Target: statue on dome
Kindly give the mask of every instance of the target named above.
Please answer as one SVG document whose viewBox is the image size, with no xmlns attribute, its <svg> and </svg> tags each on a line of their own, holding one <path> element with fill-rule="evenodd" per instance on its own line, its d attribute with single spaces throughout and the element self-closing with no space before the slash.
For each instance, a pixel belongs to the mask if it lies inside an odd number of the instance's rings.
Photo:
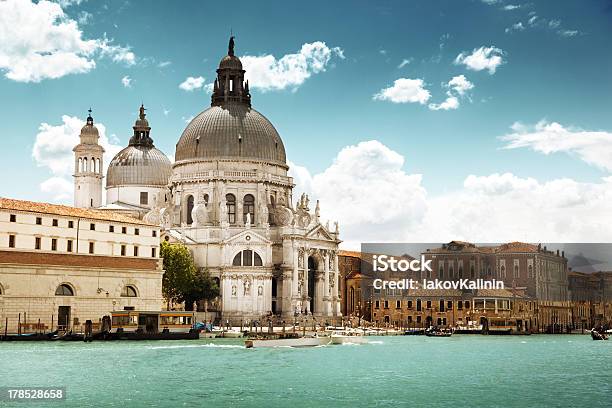
<svg viewBox="0 0 612 408">
<path fill-rule="evenodd" d="M 230 38 L 228 48 L 228 55 L 230 56 L 234 56 L 234 47 L 235 45 L 234 38 L 233 34 Z"/>
</svg>

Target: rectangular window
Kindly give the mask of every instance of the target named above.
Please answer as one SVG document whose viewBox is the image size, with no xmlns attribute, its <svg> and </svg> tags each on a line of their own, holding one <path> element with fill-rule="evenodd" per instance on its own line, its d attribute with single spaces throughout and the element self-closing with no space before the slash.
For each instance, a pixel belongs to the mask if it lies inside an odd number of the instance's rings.
<svg viewBox="0 0 612 408">
<path fill-rule="evenodd" d="M 42 225 L 42 218 L 40 217 L 36 217 L 36 224 L 38 225 Z"/>
<path fill-rule="evenodd" d="M 143 205 L 148 205 L 148 193 L 146 192 L 140 192 L 140 204 Z"/>
<path fill-rule="evenodd" d="M 40 250 L 41 248 L 41 239 L 40 237 L 36 237 L 35 240 L 35 248 L 36 250 Z"/>
<path fill-rule="evenodd" d="M 95 225 L 94 223 L 90 223 L 90 230 L 95 231 Z"/>
<path fill-rule="evenodd" d="M 426 307 L 427 309 L 431 309 L 431 302 L 429 299 L 426 303 Z"/>
<path fill-rule="evenodd" d="M 388 300 L 385 300 L 384 303 L 384 308 L 387 309 L 389 308 L 389 304 Z"/>
<path fill-rule="evenodd" d="M 94 242 L 89 242 L 89 254 L 94 254 Z"/>
<path fill-rule="evenodd" d="M 138 246 L 134 246 L 133 252 L 134 256 L 138 256 L 138 252 L 140 251 L 138 251 L 139 247 Z"/>
<path fill-rule="evenodd" d="M 15 248 L 15 235 L 9 235 L 9 247 L 11 248 Z"/>
<path fill-rule="evenodd" d="M 121 245 L 121 256 L 125 256 L 126 254 L 126 245 Z"/>
<path fill-rule="evenodd" d="M 127 234 L 127 227 L 123 226 L 125 227 L 122 227 L 122 234 Z"/>
<path fill-rule="evenodd" d="M 72 252 L 73 250 L 73 240 L 67 240 L 67 252 Z"/>
<path fill-rule="evenodd" d="M 156 248 L 152 248 L 151 255 L 151 257 L 155 258 L 156 256 Z"/>
<path fill-rule="evenodd" d="M 68 220 L 68 228 L 74 228 L 74 223 L 71 219 L 69 222 Z"/>
<path fill-rule="evenodd" d="M 51 249 L 52 251 L 56 251 L 57 249 L 57 239 L 53 238 L 51 242 Z"/>
<path fill-rule="evenodd" d="M 58 219 L 53 219 L 52 222 L 52 226 L 57 227 L 58 225 Z"/>
<path fill-rule="evenodd" d="M 462 310 L 463 303 L 461 302 L 463 301 L 458 301 L 457 304 L 457 308 L 458 310 Z"/>
<path fill-rule="evenodd" d="M 377 300 L 375 302 L 375 308 L 378 309 L 380 308 L 380 302 L 381 301 Z"/>
<path fill-rule="evenodd" d="M 114 227 L 113 225 L 109 225 L 109 232 L 114 233 Z"/>
<path fill-rule="evenodd" d="M 16 216 L 15 214 L 11 214 L 10 217 L 10 222 L 16 222 Z"/>
<path fill-rule="evenodd" d="M 447 308 L 448 310 L 452 310 L 453 308 L 453 303 L 452 301 L 448 301 L 447 304 Z"/>
<path fill-rule="evenodd" d="M 421 317 L 419 314 L 417 317 L 417 323 L 421 323 Z"/>
<path fill-rule="evenodd" d="M 397 300 L 396 303 L 396 309 L 400 309 L 401 307 L 401 300 Z"/>
<path fill-rule="evenodd" d="M 408 300 L 407 303 L 407 307 L 408 309 L 412 309 L 413 307 L 413 302 L 412 300 Z"/>
<path fill-rule="evenodd" d="M 135 228 L 134 233 L 135 235 L 139 235 L 139 228 Z"/>
<path fill-rule="evenodd" d="M 152 236 L 155 237 L 157 237 L 157 231 L 155 230 L 152 231 Z"/>
</svg>

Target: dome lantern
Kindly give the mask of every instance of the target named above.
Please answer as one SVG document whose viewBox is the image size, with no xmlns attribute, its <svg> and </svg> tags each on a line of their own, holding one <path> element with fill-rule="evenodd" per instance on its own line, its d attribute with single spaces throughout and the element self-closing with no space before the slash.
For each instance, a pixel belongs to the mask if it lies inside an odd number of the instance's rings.
<svg viewBox="0 0 612 408">
<path fill-rule="evenodd" d="M 227 55 L 222 58 L 217 69 L 217 77 L 214 82 L 213 91 L 211 98 L 211 106 L 223 106 L 229 102 L 236 102 L 251 107 L 251 96 L 245 83 L 244 77 L 245 71 L 239 58 L 235 56 L 234 49 L 235 44 L 234 40 L 234 36 L 230 36 Z"/>
</svg>

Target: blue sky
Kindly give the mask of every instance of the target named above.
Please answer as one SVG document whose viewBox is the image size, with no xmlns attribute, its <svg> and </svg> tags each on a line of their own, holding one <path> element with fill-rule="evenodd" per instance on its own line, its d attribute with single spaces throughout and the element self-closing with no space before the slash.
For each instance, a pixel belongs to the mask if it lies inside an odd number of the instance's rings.
<svg viewBox="0 0 612 408">
<path fill-rule="evenodd" d="M 382 147 L 376 154 L 397 154 L 404 160 L 386 176 L 423 175 L 417 186 L 425 191 L 424 200 L 452 194 L 466 188 L 466 178 L 510 174 L 517 180 L 535 179 L 540 184 L 567 178 L 578 184 L 596 184 L 611 171 L 612 93 L 612 4 L 609 0 L 557 1 L 464 0 L 436 1 L 232 2 L 231 8 L 222 2 L 104 1 L 60 1 L 63 15 L 50 24 L 70 23 L 88 44 L 68 50 L 95 64 L 77 63 L 73 73 L 37 68 L 45 73 L 19 73 L 14 67 L 38 42 L 24 45 L 23 38 L 33 33 L 19 33 L 19 18 L 9 15 L 31 1 L 8 0 L 0 27 L 0 94 L 3 98 L 0 113 L 0 146 L 4 170 L 0 185 L 0 195 L 48 201 L 56 199 L 52 191 L 42 192 L 39 185 L 54 174 L 47 165 L 38 166 L 33 150 L 41 124 L 62 125 L 62 115 L 83 119 L 90 105 L 114 145 L 126 145 L 140 102 L 147 106 L 155 145 L 170 156 L 188 118 L 210 106 L 205 86 L 187 92 L 178 86 L 189 77 L 204 77 L 203 85 L 210 83 L 220 58 L 226 53 L 230 29 L 236 37 L 236 54 L 253 57 L 253 65 L 268 55 L 276 60 L 300 52 L 304 45 L 323 41 L 328 52 L 320 68 L 306 66 L 307 78 L 285 71 L 287 86 L 264 84 L 253 90 L 253 106 L 271 120 L 283 138 L 289 160 L 308 171 L 303 188 L 311 187 L 323 197 L 326 188 L 313 186 L 318 174 L 329 174 L 344 148 L 375 139 Z M 399 79 L 418 80 L 429 96 L 417 101 L 400 103 L 396 97 L 379 97 Z M 480 48 L 501 59 L 494 67 L 466 63 L 466 59 Z M 453 109 L 432 109 L 452 96 L 459 105 Z M 461 75 L 470 86 L 461 90 L 447 84 Z M 552 122 L 562 126 L 551 131 L 558 143 L 548 146 Z M 500 136 L 511 134 L 514 138 L 501 141 Z M 58 51 L 53 46 L 42 54 Z"/>
</svg>

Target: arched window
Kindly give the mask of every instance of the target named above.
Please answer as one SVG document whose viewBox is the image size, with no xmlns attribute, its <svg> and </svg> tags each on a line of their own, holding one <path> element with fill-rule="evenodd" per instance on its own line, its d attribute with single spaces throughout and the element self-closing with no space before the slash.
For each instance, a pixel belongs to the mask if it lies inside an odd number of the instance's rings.
<svg viewBox="0 0 612 408">
<path fill-rule="evenodd" d="M 275 199 L 274 196 L 270 196 L 270 201 L 268 215 L 268 223 L 271 225 L 275 225 L 274 218 L 275 203 Z"/>
<path fill-rule="evenodd" d="M 100 163 L 100 159 L 96 159 L 96 171 L 97 173 L 101 173 Z"/>
<path fill-rule="evenodd" d="M 250 223 L 254 225 L 255 219 L 255 213 L 254 215 L 255 209 L 255 203 L 254 196 L 250 194 L 248 194 L 244 196 L 243 203 L 243 222 L 246 223 L 247 218 L 247 214 L 250 214 Z"/>
<path fill-rule="evenodd" d="M 500 278 L 502 278 L 502 279 L 506 277 L 505 272 L 505 266 L 502 265 L 500 269 Z"/>
<path fill-rule="evenodd" d="M 517 278 L 519 277 L 519 267 L 518 265 L 514 265 L 514 277 Z"/>
<path fill-rule="evenodd" d="M 87 172 L 88 170 L 88 160 L 87 158 L 83 158 L 83 172 Z"/>
<path fill-rule="evenodd" d="M 4 293 L 2 285 L 0 283 L 0 295 L 1 297 Z"/>
<path fill-rule="evenodd" d="M 350 310 L 353 311 L 355 310 L 354 303 L 354 296 L 355 296 L 354 292 L 354 288 L 352 286 L 350 289 L 350 294 L 349 298 L 350 304 Z"/>
<path fill-rule="evenodd" d="M 131 285 L 125 285 L 121 293 L 121 297 L 137 297 L 137 291 L 135 287 Z"/>
<path fill-rule="evenodd" d="M 458 269 L 458 274 L 459 276 L 457 277 L 462 278 L 463 278 L 463 269 L 464 268 L 460 267 Z"/>
<path fill-rule="evenodd" d="M 78 172 L 82 172 L 83 170 L 83 160 L 84 159 L 80 158 L 78 160 Z"/>
<path fill-rule="evenodd" d="M 439 271 L 439 279 L 444 279 L 444 268 L 442 264 L 440 264 Z"/>
<path fill-rule="evenodd" d="M 57 296 L 74 296 L 74 292 L 72 288 L 72 287 L 67 284 L 62 284 L 57 287 L 55 294 Z"/>
<path fill-rule="evenodd" d="M 234 266 L 263 266 L 262 260 L 260 256 L 257 252 L 250 250 L 244 250 L 235 255 L 232 264 Z"/>
<path fill-rule="evenodd" d="M 208 206 L 209 199 L 209 195 L 208 194 L 204 194 L 204 202 L 205 206 Z"/>
<path fill-rule="evenodd" d="M 91 172 L 95 172 L 95 159 L 92 157 L 90 161 L 90 170 Z"/>
<path fill-rule="evenodd" d="M 190 225 L 193 223 L 192 212 L 194 205 L 194 196 L 190 194 L 187 198 L 186 215 L 187 224 Z"/>
<path fill-rule="evenodd" d="M 236 223 L 236 200 L 234 195 L 232 194 L 226 194 L 226 201 L 227 209 L 228 221 L 231 225 Z"/>
</svg>

